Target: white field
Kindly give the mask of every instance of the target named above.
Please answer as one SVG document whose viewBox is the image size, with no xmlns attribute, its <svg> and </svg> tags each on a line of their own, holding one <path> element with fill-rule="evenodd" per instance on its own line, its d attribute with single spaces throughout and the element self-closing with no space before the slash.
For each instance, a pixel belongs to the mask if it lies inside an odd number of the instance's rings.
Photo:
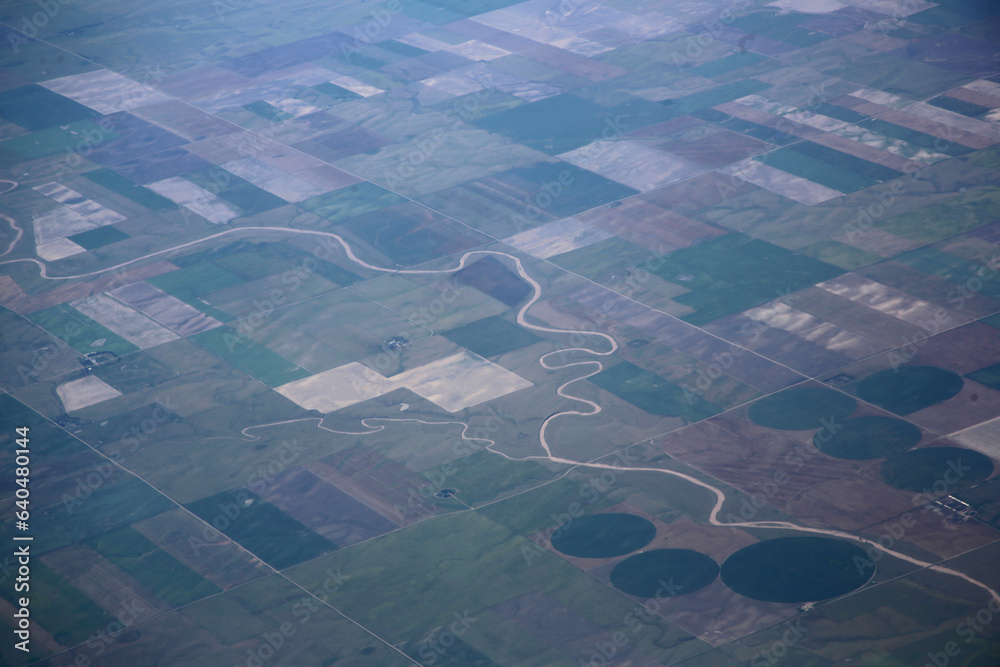
<svg viewBox="0 0 1000 667">
<path fill-rule="evenodd" d="M 565 218 L 520 233 L 503 240 L 507 243 L 536 257 L 544 259 L 587 246 L 613 236 L 609 233 L 573 218 Z"/>
<path fill-rule="evenodd" d="M 918 327 L 935 320 L 935 315 L 942 312 L 946 314 L 948 322 L 955 324 L 970 321 L 972 318 L 944 308 L 935 304 L 916 298 L 906 293 L 852 273 L 848 273 L 815 286 Z"/>
<path fill-rule="evenodd" d="M 364 97 L 368 97 L 381 94 L 383 90 L 349 76 L 343 76 L 330 80 L 330 83 L 339 86 Z"/>
<path fill-rule="evenodd" d="M 847 122 L 789 105 L 769 100 L 759 95 L 749 95 L 734 101 L 740 105 L 788 118 L 788 119 L 826 131 L 837 129 L 847 126 Z"/>
<path fill-rule="evenodd" d="M 119 74 L 106 69 L 99 70 L 55 79 L 39 83 L 43 86 L 103 114 L 108 114 L 123 111 L 150 104 L 169 101 L 168 97 L 149 87 L 133 81 Z"/>
<path fill-rule="evenodd" d="M 159 194 L 205 218 L 214 224 L 224 224 L 241 215 L 235 208 L 212 193 L 181 177 L 172 177 L 149 184 L 146 186 Z"/>
<path fill-rule="evenodd" d="M 144 282 L 137 282 L 114 290 L 108 293 L 116 300 L 133 308 L 179 335 L 186 337 L 220 326 L 221 323 L 182 301 Z"/>
<path fill-rule="evenodd" d="M 951 436 L 951 440 L 978 451 L 1000 462 L 1000 417 L 988 421 Z"/>
<path fill-rule="evenodd" d="M 786 331 L 832 351 L 848 354 L 859 353 L 874 354 L 881 351 L 881 347 L 858 335 L 835 325 L 821 320 L 809 314 L 779 302 L 773 302 L 748 310 L 744 314 L 748 317 L 761 322 L 771 327 Z"/>
<path fill-rule="evenodd" d="M 85 252 L 85 249 L 67 238 L 62 238 L 41 244 L 36 246 L 36 254 L 42 259 L 46 261 L 54 261 L 80 253 Z"/>
<path fill-rule="evenodd" d="M 105 294 L 99 294 L 75 301 L 69 305 L 121 336 L 141 349 L 149 348 L 179 338 L 176 334 L 135 310 L 114 300 Z"/>
<path fill-rule="evenodd" d="M 33 221 L 35 240 L 36 244 L 40 245 L 85 231 L 97 228 L 98 225 L 86 217 L 64 206 L 60 206 L 40 214 Z"/>
<path fill-rule="evenodd" d="M 68 413 L 77 410 L 120 396 L 120 392 L 96 376 L 89 375 L 84 377 L 64 383 L 56 387 L 56 392 L 64 406 L 64 411 Z"/>
<path fill-rule="evenodd" d="M 252 157 L 246 157 L 241 159 L 223 163 L 222 167 L 231 173 L 250 182 L 264 190 L 286 201 L 297 203 L 326 192 L 322 188 L 290 174 L 272 165 Z"/>
<path fill-rule="evenodd" d="M 530 382 L 507 370 L 466 350 L 389 378 L 385 377 L 357 362 L 353 362 L 277 387 L 277 391 L 302 407 L 328 413 L 375 398 L 400 388 L 406 388 L 450 412 L 455 412 L 529 386 Z"/>
<path fill-rule="evenodd" d="M 782 14 L 792 11 L 807 14 L 824 14 L 833 12 L 849 6 L 836 0 L 775 0 L 766 4 L 768 5 L 779 8 Z"/>
<path fill-rule="evenodd" d="M 601 140 L 558 156 L 568 162 L 640 191 L 647 191 L 680 180 L 694 174 L 697 170 L 686 163 L 664 152 L 633 141 L 608 141 Z"/>
<path fill-rule="evenodd" d="M 766 189 L 770 191 L 809 206 L 813 206 L 828 200 L 842 196 L 843 193 L 833 189 L 769 166 L 751 158 L 719 169 L 720 173 L 731 175 Z"/>
<path fill-rule="evenodd" d="M 501 48 L 475 40 L 472 40 L 452 46 L 448 46 L 443 50 L 477 61 L 487 61 L 496 59 L 510 54 L 511 52 Z"/>
<path fill-rule="evenodd" d="M 86 217 L 99 226 L 117 223 L 126 220 L 125 216 L 105 207 L 97 202 L 87 198 L 81 194 L 56 182 L 51 182 L 40 186 L 34 186 L 34 190 L 54 200 L 77 213 Z"/>
</svg>

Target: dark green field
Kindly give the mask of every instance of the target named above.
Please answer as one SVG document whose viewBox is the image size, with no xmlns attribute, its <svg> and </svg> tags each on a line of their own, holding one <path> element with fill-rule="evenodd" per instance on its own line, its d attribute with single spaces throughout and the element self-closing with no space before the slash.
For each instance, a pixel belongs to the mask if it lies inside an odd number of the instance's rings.
<svg viewBox="0 0 1000 667">
<path fill-rule="evenodd" d="M 639 597 L 657 597 L 683 595 L 694 592 L 712 583 L 719 574 L 719 565 L 709 557 L 699 552 L 685 549 L 658 549 L 630 556 L 616 565 L 610 575 L 611 583 L 622 592 Z"/>
<path fill-rule="evenodd" d="M 471 262 L 464 268 L 454 273 L 454 278 L 458 283 L 472 287 L 497 300 L 509 306 L 514 306 L 527 297 L 532 291 L 531 286 L 493 256 L 487 256 L 482 259 Z"/>
<path fill-rule="evenodd" d="M 829 434 L 822 431 L 814 437 L 813 444 L 825 454 L 842 459 L 861 460 L 883 458 L 908 449 L 916 445 L 922 437 L 920 429 L 909 422 L 897 419 L 877 416 L 868 416 L 849 419 L 842 422 L 842 427 L 835 433 Z"/>
<path fill-rule="evenodd" d="M 670 118 L 678 117 L 721 104 L 755 93 L 768 87 L 768 85 L 756 80 L 748 78 L 717 86 L 708 90 L 673 99 L 664 100 L 660 103 L 666 107 Z"/>
<path fill-rule="evenodd" d="M 100 116 L 97 112 L 68 98 L 53 92 L 37 84 L 31 84 L 4 91 L 3 98 L 0 102 L 0 118 L 32 131 L 42 130 L 57 125 L 64 125 Z"/>
<path fill-rule="evenodd" d="M 642 548 L 654 538 L 657 528 L 649 521 L 636 515 L 617 513 L 603 513 L 587 515 L 572 519 L 567 526 L 559 529 L 551 537 L 552 546 L 558 551 L 571 556 L 586 558 L 607 558 L 624 555 Z"/>
<path fill-rule="evenodd" d="M 993 389 L 1000 390 L 1000 363 L 996 363 L 965 375 L 966 377 L 980 383 Z"/>
<path fill-rule="evenodd" d="M 160 210 L 174 206 L 173 202 L 151 190 L 132 181 L 109 169 L 100 169 L 86 172 L 83 176 L 115 193 L 125 197 L 151 210 Z"/>
<path fill-rule="evenodd" d="M 721 566 L 721 576 L 724 583 L 736 593 L 756 600 L 784 603 L 814 602 L 843 595 L 862 586 L 875 572 L 861 573 L 855 563 L 856 558 L 868 559 L 862 547 L 844 541 L 822 537 L 786 537 L 767 540 L 747 546 L 731 555 Z"/>
<path fill-rule="evenodd" d="M 189 338 L 233 366 L 270 387 L 276 387 L 291 381 L 308 377 L 310 373 L 249 338 L 240 335 L 236 329 L 229 327 L 217 327 Z"/>
<path fill-rule="evenodd" d="M 661 377 L 629 362 L 621 362 L 590 377 L 589 381 L 643 410 L 652 414 L 679 417 L 694 422 L 721 412 L 718 407 L 694 395 L 686 395 L 683 389 Z"/>
<path fill-rule="evenodd" d="M 114 617 L 40 561 L 34 560 L 31 565 L 30 594 L 31 603 L 29 609 L 32 618 L 52 634 L 56 641 L 66 645 L 74 645 L 84 641 L 112 621 Z M 21 594 L 14 592 L 13 585 L 9 584 L 0 587 L 0 595 L 14 605 Z"/>
<path fill-rule="evenodd" d="M 822 428 L 826 422 L 841 420 L 852 414 L 856 408 L 856 401 L 849 396 L 833 390 L 821 387 L 799 387 L 782 391 L 760 399 L 749 408 L 748 417 L 753 423 L 766 427 L 785 430 L 801 430 Z"/>
<path fill-rule="evenodd" d="M 960 376 L 948 370 L 929 366 L 906 366 L 895 369 L 887 369 L 868 376 L 858 383 L 856 392 L 859 397 L 884 409 L 902 415 L 909 414 L 949 399 L 956 395 L 962 389 L 963 381 Z"/>
<path fill-rule="evenodd" d="M 174 606 L 181 606 L 220 591 L 218 587 L 208 581 L 156 545 L 130 526 L 125 527 L 87 539 L 87 544 L 149 589 L 160 598 Z"/>
<path fill-rule="evenodd" d="M 493 357 L 540 342 L 543 338 L 498 316 L 491 316 L 442 333 L 448 339 L 484 357 Z"/>
<path fill-rule="evenodd" d="M 185 173 L 184 178 L 215 194 L 222 199 L 234 205 L 246 214 L 250 215 L 270 210 L 286 204 L 284 200 L 231 173 L 220 168 L 214 168 Z"/>
<path fill-rule="evenodd" d="M 927 447 L 897 454 L 885 460 L 880 468 L 881 479 L 888 485 L 906 491 L 938 494 L 972 486 L 991 476 L 995 467 L 991 458 L 977 451 L 958 447 Z"/>
<path fill-rule="evenodd" d="M 109 225 L 90 230 L 68 237 L 72 241 L 88 250 L 92 250 L 127 239 L 129 236 L 115 227 Z"/>
<path fill-rule="evenodd" d="M 337 549 L 337 545 L 312 531 L 298 521 L 246 490 L 238 489 L 220 493 L 186 505 L 189 510 L 237 542 L 265 562 L 277 569 L 283 569 Z"/>
<path fill-rule="evenodd" d="M 754 159 L 776 168 L 845 193 L 853 192 L 903 175 L 897 171 L 806 140 Z"/>
<path fill-rule="evenodd" d="M 695 308 L 695 312 L 682 317 L 685 321 L 695 324 L 704 324 L 716 319 L 775 299 L 788 293 L 840 275 L 844 270 L 740 233 L 731 233 L 679 250 L 664 257 L 664 264 L 652 272 L 666 280 L 683 286 L 691 291 L 674 297 L 676 301 Z"/>
<path fill-rule="evenodd" d="M 63 126 L 57 126 L 8 140 L 2 143 L 4 147 L 15 151 L 28 159 L 35 159 L 74 151 L 81 145 L 98 144 L 120 136 L 111 131 L 106 131 L 91 120 L 82 120 Z"/>
</svg>

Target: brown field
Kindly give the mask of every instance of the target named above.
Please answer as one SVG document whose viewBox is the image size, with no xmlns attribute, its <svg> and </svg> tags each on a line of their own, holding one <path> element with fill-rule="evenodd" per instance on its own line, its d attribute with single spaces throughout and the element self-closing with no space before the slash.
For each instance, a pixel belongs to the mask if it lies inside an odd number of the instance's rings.
<svg viewBox="0 0 1000 667">
<path fill-rule="evenodd" d="M 304 467 L 319 478 L 335 486 L 397 525 L 405 525 L 437 513 L 437 507 L 420 497 L 421 502 L 412 507 L 406 506 L 411 494 L 428 482 L 404 466 L 362 445 L 336 454 L 323 460 L 313 462 Z"/>
<path fill-rule="evenodd" d="M 270 568 L 225 536 L 215 531 L 185 510 L 176 509 L 146 519 L 131 526 L 182 563 L 224 590 L 268 574 Z M 191 538 L 197 538 L 197 553 L 192 546 Z"/>
<path fill-rule="evenodd" d="M 134 625 L 171 609 L 170 605 L 159 598 L 128 574 L 83 543 L 77 543 L 68 547 L 46 554 L 42 558 L 43 562 L 115 617 L 122 615 L 123 608 L 134 610 L 134 614 L 126 614 L 123 618 L 132 618 L 128 625 Z"/>
<path fill-rule="evenodd" d="M 267 486 L 258 492 L 260 496 L 317 533 L 331 540 L 341 547 L 363 541 L 395 529 L 397 525 L 323 479 L 304 468 L 296 468 L 281 473 L 268 481 Z"/>
<path fill-rule="evenodd" d="M 164 260 L 157 260 L 149 264 L 117 273 L 112 273 L 84 282 L 73 282 L 39 294 L 33 295 L 19 305 L 16 312 L 28 314 L 54 306 L 74 301 L 104 292 L 110 289 L 134 283 L 177 270 L 176 266 Z"/>
</svg>

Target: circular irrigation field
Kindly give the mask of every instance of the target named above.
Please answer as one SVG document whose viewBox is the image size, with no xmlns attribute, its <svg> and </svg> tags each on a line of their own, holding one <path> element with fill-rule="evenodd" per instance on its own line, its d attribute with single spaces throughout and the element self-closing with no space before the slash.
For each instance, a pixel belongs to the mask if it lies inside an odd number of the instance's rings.
<svg viewBox="0 0 1000 667">
<path fill-rule="evenodd" d="M 628 557 L 616 565 L 609 575 L 613 586 L 624 593 L 639 597 L 657 597 L 682 595 L 694 592 L 713 582 L 719 574 L 719 566 L 713 559 L 699 552 L 685 549 L 657 549 Z"/>
<path fill-rule="evenodd" d="M 840 429 L 834 433 L 818 432 L 813 440 L 814 445 L 825 454 L 842 459 L 859 460 L 884 458 L 909 449 L 918 443 L 922 436 L 920 429 L 909 422 L 894 418 L 877 416 L 864 416 L 845 420 Z"/>
<path fill-rule="evenodd" d="M 749 408 L 748 417 L 755 424 L 771 428 L 785 430 L 798 430 L 817 429 L 822 427 L 822 420 L 840 420 L 846 418 L 853 413 L 856 407 L 856 400 L 844 393 L 821 387 L 800 387 L 786 390 L 760 399 Z"/>
<path fill-rule="evenodd" d="M 840 596 L 856 589 L 865 584 L 874 572 L 866 569 L 867 574 L 861 573 L 855 563 L 855 558 L 867 559 L 866 553 L 861 547 L 845 541 L 823 537 L 783 537 L 755 543 L 732 554 L 721 567 L 721 580 L 734 592 L 756 600 L 784 603 L 812 602 Z"/>
<path fill-rule="evenodd" d="M 604 513 L 583 516 L 572 520 L 569 524 L 555 532 L 551 539 L 552 546 L 560 552 L 570 556 L 589 558 L 606 558 L 624 555 L 646 546 L 655 537 L 656 529 L 653 523 L 644 518 L 632 514 L 618 513 Z"/>
<path fill-rule="evenodd" d="M 914 412 L 951 398 L 961 391 L 964 382 L 959 375 L 941 368 L 930 366 L 905 366 L 899 368 L 882 370 L 863 379 L 857 386 L 857 395 L 864 400 L 897 414 L 904 415 Z"/>
<path fill-rule="evenodd" d="M 994 466 L 991 458 L 977 451 L 956 447 L 928 447 L 900 453 L 889 458 L 881 464 L 880 473 L 884 483 L 900 490 L 941 494 L 970 486 L 988 478 L 993 472 Z"/>
</svg>

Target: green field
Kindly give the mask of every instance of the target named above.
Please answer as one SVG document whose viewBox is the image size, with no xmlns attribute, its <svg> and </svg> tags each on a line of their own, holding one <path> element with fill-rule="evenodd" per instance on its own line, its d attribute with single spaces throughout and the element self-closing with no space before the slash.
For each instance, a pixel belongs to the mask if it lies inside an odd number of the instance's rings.
<svg viewBox="0 0 1000 667">
<path fill-rule="evenodd" d="M 303 208 L 324 218 L 333 223 L 338 223 L 346 221 L 365 213 L 385 208 L 406 201 L 401 196 L 368 182 L 364 182 L 308 199 L 300 203 Z"/>
<path fill-rule="evenodd" d="M 650 521 L 637 515 L 618 513 L 600 513 L 573 518 L 564 526 L 555 531 L 551 538 L 552 545 L 556 550 L 571 556 L 585 558 L 607 558 L 625 555 L 646 546 L 655 537 L 656 527 Z"/>
<path fill-rule="evenodd" d="M 709 557 L 699 552 L 685 549 L 657 549 L 630 556 L 616 565 L 610 575 L 611 583 L 618 589 L 627 594 L 640 597 L 655 597 L 683 595 L 694 592 L 712 583 L 719 574 L 719 565 Z"/>
<path fill-rule="evenodd" d="M 460 500 L 468 504 L 476 504 L 492 501 L 501 494 L 522 488 L 529 484 L 539 484 L 552 478 L 552 473 L 542 465 L 533 461 L 510 461 L 493 453 L 485 451 L 477 451 L 470 455 L 450 461 L 455 471 L 446 475 L 443 487 L 455 489 Z M 422 473 L 429 479 L 435 479 L 429 474 L 440 468 L 435 468 Z M 485 447 L 488 443 L 479 441 L 478 445 Z"/>
<path fill-rule="evenodd" d="M 90 230 L 68 237 L 70 240 L 88 250 L 92 250 L 127 239 L 129 236 L 115 227 L 109 225 Z"/>
<path fill-rule="evenodd" d="M 908 265 L 919 270 L 945 279 L 960 285 L 968 285 L 970 290 L 995 298 L 1000 297 L 1000 281 L 992 280 L 982 280 L 975 274 L 984 265 L 978 262 L 973 262 L 941 251 L 932 247 L 925 247 L 894 257 L 893 261 Z"/>
<path fill-rule="evenodd" d="M 178 373 L 149 354 L 142 352 L 134 352 L 120 362 L 95 368 L 92 373 L 124 394 L 150 387 L 156 386 L 177 377 Z"/>
<path fill-rule="evenodd" d="M 709 417 L 721 411 L 718 407 L 692 394 L 686 394 L 683 389 L 661 377 L 629 362 L 622 362 L 591 376 L 588 380 L 594 384 L 645 411 L 653 414 L 683 418 L 693 422 Z"/>
<path fill-rule="evenodd" d="M 42 562 L 34 559 L 31 564 L 30 581 L 30 598 L 29 612 L 34 622 L 39 623 L 61 644 L 71 646 L 84 641 L 112 621 L 114 617 Z M 23 593 L 15 593 L 13 583 L 0 587 L 0 595 L 16 606 L 17 600 Z M 32 648 L 33 656 L 38 657 L 36 643 Z"/>
<path fill-rule="evenodd" d="M 221 168 L 216 167 L 184 174 L 184 178 L 209 191 L 216 194 L 220 198 L 232 204 L 248 215 L 264 212 L 287 204 L 284 200 Z"/>
<path fill-rule="evenodd" d="M 28 159 L 34 159 L 75 151 L 81 146 L 96 145 L 119 137 L 115 132 L 105 130 L 90 120 L 81 120 L 62 126 L 56 126 L 2 142 L 4 147 L 15 151 Z"/>
<path fill-rule="evenodd" d="M 782 145 L 799 141 L 798 137 L 773 128 L 727 114 L 712 108 L 706 108 L 692 113 L 691 116 L 711 122 L 725 129 L 770 143 L 778 145 Z"/>
<path fill-rule="evenodd" d="M 663 279 L 681 285 L 691 291 L 674 297 L 677 302 L 694 307 L 696 311 L 682 317 L 685 321 L 698 325 L 775 299 L 786 294 L 834 277 L 843 273 L 842 269 L 740 233 L 732 233 L 665 255 L 663 265 L 653 271 Z"/>
<path fill-rule="evenodd" d="M 883 458 L 908 449 L 916 445 L 921 439 L 922 435 L 919 428 L 903 420 L 876 416 L 854 418 L 843 421 L 840 429 L 831 434 L 821 432 L 814 437 L 814 445 L 824 453 L 837 458 L 856 460 Z"/>
<path fill-rule="evenodd" d="M 205 579 L 129 526 L 124 527 L 90 538 L 87 544 L 150 590 L 158 597 L 176 607 L 219 592 L 219 588 Z"/>
<path fill-rule="evenodd" d="M 337 549 L 337 545 L 314 532 L 273 505 L 262 500 L 254 494 L 243 489 L 237 489 L 217 494 L 185 505 L 189 510 L 218 529 L 223 526 L 222 532 L 262 560 L 277 569 L 283 569 Z"/>
<path fill-rule="evenodd" d="M 736 593 L 757 600 L 784 603 L 814 602 L 840 596 L 861 587 L 875 572 L 861 573 L 855 563 L 855 558 L 867 559 L 866 553 L 860 546 L 840 540 L 822 537 L 785 537 L 762 541 L 743 548 L 730 556 L 721 566 L 721 576 L 724 583 Z"/>
<path fill-rule="evenodd" d="M 25 316 L 30 320 L 54 336 L 64 341 L 79 352 L 84 353 L 99 351 L 109 351 L 121 356 L 139 350 L 134 345 L 68 305 L 63 304 L 38 311 Z M 105 341 L 100 345 L 94 344 L 101 340 Z"/>
<path fill-rule="evenodd" d="M 753 159 L 776 168 L 844 193 L 849 193 L 904 175 L 900 172 L 813 142 L 803 141 Z"/>
<path fill-rule="evenodd" d="M 310 376 L 309 372 L 290 362 L 271 350 L 240 334 L 233 327 L 218 327 L 190 337 L 190 339 L 221 358 L 232 366 L 270 387 L 274 387 Z"/>
<path fill-rule="evenodd" d="M 961 377 L 951 371 L 931 366 L 904 366 L 899 368 L 887 369 L 872 374 L 857 383 L 856 392 L 858 397 L 891 412 L 901 415 L 909 414 L 949 399 L 960 392 L 964 383 Z"/>
<path fill-rule="evenodd" d="M 666 107 L 670 118 L 682 116 L 753 94 L 770 87 L 767 83 L 748 78 L 717 86 L 704 91 L 673 99 L 667 99 L 659 102 Z"/>
<path fill-rule="evenodd" d="M 32 131 L 42 130 L 57 125 L 68 125 L 74 122 L 95 118 L 101 114 L 68 98 L 51 91 L 37 84 L 30 84 L 21 87 L 5 90 L 0 105 L 0 118 Z"/>
<path fill-rule="evenodd" d="M 83 176 L 113 192 L 129 199 L 151 210 L 160 210 L 174 206 L 173 202 L 151 190 L 140 185 L 109 169 L 100 169 L 84 173 Z"/>
<path fill-rule="evenodd" d="M 944 490 L 949 492 L 970 487 L 991 476 L 995 467 L 991 458 L 977 451 L 956 447 L 927 447 L 897 454 L 885 460 L 880 468 L 881 479 L 888 485 L 906 491 L 940 494 Z"/>
<path fill-rule="evenodd" d="M 880 119 L 874 118 L 861 122 L 860 126 L 886 136 L 902 140 L 920 148 L 952 156 L 960 156 L 973 152 L 973 149 L 953 141 L 950 141 Z"/>
<path fill-rule="evenodd" d="M 748 417 L 752 422 L 761 426 L 784 430 L 802 430 L 823 428 L 825 423 L 832 423 L 850 416 L 856 409 L 856 401 L 851 397 L 835 390 L 819 387 L 797 387 L 764 397 L 751 405 L 748 411 Z"/>
<path fill-rule="evenodd" d="M 89 494 L 77 494 L 74 489 L 67 489 L 67 493 L 62 502 L 34 512 L 34 544 L 39 553 L 51 551 L 163 512 L 176 506 L 170 500 L 139 479 L 123 473 L 114 473 Z M 93 473 L 97 468 L 90 465 L 81 469 L 82 477 Z M 99 461 L 94 457 L 96 466 Z"/>
<path fill-rule="evenodd" d="M 484 357 L 493 357 L 534 344 L 543 340 L 537 335 L 498 316 L 491 316 L 442 333 L 448 339 Z"/>
<path fill-rule="evenodd" d="M 980 383 L 993 389 L 1000 390 L 1000 363 L 996 363 L 965 375 L 966 377 Z"/>
</svg>

